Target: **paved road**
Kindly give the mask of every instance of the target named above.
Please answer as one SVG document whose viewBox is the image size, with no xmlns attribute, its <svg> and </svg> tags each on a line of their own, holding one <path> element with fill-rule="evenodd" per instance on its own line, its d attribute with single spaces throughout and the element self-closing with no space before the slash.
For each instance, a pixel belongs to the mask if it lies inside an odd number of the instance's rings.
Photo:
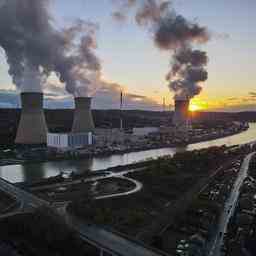
<svg viewBox="0 0 256 256">
<path fill-rule="evenodd" d="M 221 254 L 221 249 L 223 241 L 224 235 L 226 231 L 229 220 L 233 214 L 235 209 L 236 204 L 239 196 L 240 188 L 243 183 L 244 179 L 247 177 L 247 173 L 251 159 L 255 154 L 255 152 L 253 152 L 246 156 L 241 166 L 240 171 L 237 178 L 230 196 L 226 203 L 225 204 L 224 209 L 219 222 L 216 235 L 213 240 L 210 246 L 210 248 L 208 254 L 210 256 L 220 256 Z M 222 235 L 218 235 L 220 234 L 220 231 Z"/>
<path fill-rule="evenodd" d="M 115 249 L 113 250 L 117 255 L 128 256 L 161 256 L 159 255 L 165 256 L 170 255 L 165 253 L 149 247 L 134 240 L 129 240 L 122 236 L 106 230 L 95 225 L 86 224 L 81 220 L 80 222 L 79 218 L 71 216 L 66 217 L 67 222 L 71 224 L 74 228 L 80 232 L 82 238 L 91 240 L 96 241 L 104 248 L 109 248 L 111 244 L 111 247 Z"/>
<path fill-rule="evenodd" d="M 85 224 L 77 218 L 66 215 L 62 216 L 67 220 L 67 223 L 79 233 L 81 238 L 86 241 L 89 242 L 110 253 L 117 256 L 160 256 L 165 254 L 157 251 L 151 248 L 145 246 L 141 244 L 136 241 L 130 240 L 126 238 L 103 229 L 99 227 Z M 0 189 L 9 194 L 15 197 L 22 202 L 24 206 L 22 210 L 27 211 L 30 209 L 34 209 L 38 207 L 45 206 L 51 207 L 50 206 L 49 202 L 41 199 L 25 191 L 2 179 L 0 179 Z"/>
<path fill-rule="evenodd" d="M 27 210 L 39 207 L 45 205 L 49 205 L 49 202 L 48 202 L 37 197 L 19 188 L 8 182 L 7 181 L 0 178 L 0 190 L 1 190 L 10 195 L 14 197 L 19 201 L 21 202 L 21 209 L 19 210 Z"/>
<path fill-rule="evenodd" d="M 124 176 L 130 173 L 137 172 L 144 170 L 146 168 L 142 168 L 133 169 L 129 170 L 115 173 L 116 172 L 109 172 L 106 174 L 94 177 L 88 178 L 82 178 L 78 180 L 63 182 L 62 182 L 55 184 L 45 185 L 32 188 L 31 187 L 31 191 L 36 191 L 40 190 L 51 189 L 78 184 L 98 181 L 103 180 L 110 178 L 120 178 L 131 182 L 135 185 L 134 189 L 131 190 L 126 192 L 119 193 L 115 193 L 102 196 L 96 196 L 95 199 L 100 200 L 98 199 L 103 199 L 117 197 L 126 196 L 131 194 L 136 193 L 142 189 L 143 185 L 142 183 L 134 179 Z M 67 200 L 66 203 L 68 202 Z"/>
</svg>

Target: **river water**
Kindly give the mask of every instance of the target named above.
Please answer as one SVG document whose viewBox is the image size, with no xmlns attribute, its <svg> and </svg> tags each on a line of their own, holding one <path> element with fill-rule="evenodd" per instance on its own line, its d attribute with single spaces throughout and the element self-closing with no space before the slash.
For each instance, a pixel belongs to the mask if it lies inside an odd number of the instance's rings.
<svg viewBox="0 0 256 256">
<path fill-rule="evenodd" d="M 96 157 L 89 159 L 70 161 L 60 161 L 31 164 L 19 165 L 12 165 L 0 167 L 0 177 L 14 183 L 17 182 L 29 182 L 58 175 L 60 172 L 65 170 L 72 171 L 79 173 L 104 169 L 120 165 L 125 165 L 140 161 L 143 161 L 150 158 L 155 158 L 166 155 L 172 155 L 178 152 L 183 152 L 187 150 L 191 150 L 205 148 L 212 146 L 220 146 L 225 144 L 229 146 L 251 142 L 256 140 L 256 124 L 250 122 L 250 126 L 248 130 L 238 134 L 219 139 L 203 142 L 191 144 L 185 147 L 179 147 L 156 149 L 148 150 L 144 151 L 113 155 L 105 157 Z"/>
</svg>

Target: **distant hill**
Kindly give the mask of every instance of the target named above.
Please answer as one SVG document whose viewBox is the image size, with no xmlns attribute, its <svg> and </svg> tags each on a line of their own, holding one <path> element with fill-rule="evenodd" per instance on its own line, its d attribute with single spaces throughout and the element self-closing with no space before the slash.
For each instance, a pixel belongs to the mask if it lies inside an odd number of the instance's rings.
<svg viewBox="0 0 256 256">
<path fill-rule="evenodd" d="M 136 127 L 170 125 L 172 120 L 173 112 L 146 111 L 140 110 L 125 110 L 120 114 L 120 110 L 94 110 L 92 111 L 96 127 L 119 127 L 120 122 L 119 119 L 121 114 L 122 116 L 125 128 Z M 21 109 L 7 109 L 2 108 L 0 111 L 0 144 L 13 144 L 20 116 Z M 195 122 L 215 122 L 219 120 L 233 121 L 256 122 L 256 112 L 242 112 L 236 113 L 214 112 L 197 112 L 191 114 Z M 47 123 L 50 131 L 55 132 L 66 132 L 70 131 L 73 120 L 73 109 L 60 109 L 54 110 L 46 109 L 45 112 Z"/>
</svg>

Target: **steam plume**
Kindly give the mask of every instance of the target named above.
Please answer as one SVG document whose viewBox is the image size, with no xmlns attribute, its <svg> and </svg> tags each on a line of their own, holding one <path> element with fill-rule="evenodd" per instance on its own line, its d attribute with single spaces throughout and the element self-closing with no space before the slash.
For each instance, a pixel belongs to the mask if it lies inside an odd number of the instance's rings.
<svg viewBox="0 0 256 256">
<path fill-rule="evenodd" d="M 127 12 L 127 7 L 136 9 L 135 19 L 138 25 L 147 27 L 149 30 L 153 32 L 153 38 L 156 46 L 162 50 L 171 52 L 172 56 L 171 69 L 166 77 L 169 82 L 169 88 L 175 93 L 175 97 L 182 97 L 191 98 L 200 93 L 201 89 L 199 83 L 207 80 L 208 76 L 205 66 L 207 65 L 208 59 L 206 52 L 197 50 L 193 50 L 193 45 L 206 43 L 209 39 L 209 34 L 206 28 L 201 26 L 196 23 L 190 22 L 180 15 L 176 14 L 175 10 L 173 9 L 170 1 L 158 0 L 136 0 L 132 1 L 126 0 L 115 0 L 119 2 L 119 10 L 113 14 L 115 18 L 120 17 L 124 20 Z"/>
<path fill-rule="evenodd" d="M 101 67 L 100 62 L 94 52 L 97 46 L 95 38 L 97 25 L 80 20 L 76 21 L 72 26 L 62 29 L 58 29 L 54 27 L 52 18 L 49 12 L 49 0 L 0 0 L 0 46 L 4 49 L 9 67 L 9 73 L 13 79 L 13 83 L 22 91 L 42 91 L 42 84 L 49 76 L 53 72 L 58 76 L 61 82 L 65 83 L 67 91 L 75 95 L 82 94 L 85 96 L 91 94 L 99 84 L 101 72 Z"/>
</svg>

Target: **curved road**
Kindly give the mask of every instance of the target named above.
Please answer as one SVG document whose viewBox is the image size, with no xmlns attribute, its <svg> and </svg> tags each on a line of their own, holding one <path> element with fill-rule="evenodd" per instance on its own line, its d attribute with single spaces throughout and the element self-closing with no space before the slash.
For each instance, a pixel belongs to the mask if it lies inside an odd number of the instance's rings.
<svg viewBox="0 0 256 256">
<path fill-rule="evenodd" d="M 139 168 L 137 169 L 133 169 L 125 171 L 119 172 L 120 173 L 109 172 L 106 174 L 100 175 L 100 176 L 76 180 L 74 181 L 64 182 L 56 184 L 46 185 L 36 187 L 31 189 L 31 191 L 35 191 L 45 189 L 51 189 L 65 186 L 79 184 L 83 182 L 86 183 L 91 182 L 95 182 L 106 179 L 111 178 L 120 178 L 131 182 L 135 185 L 134 189 L 131 190 L 126 192 L 110 194 L 102 196 L 98 196 L 94 198 L 97 199 L 104 199 L 108 198 L 124 196 L 132 194 L 137 192 L 141 190 L 143 186 L 144 185 L 140 182 L 134 179 L 126 177 L 125 175 L 131 173 L 140 171 L 146 169 L 144 168 Z"/>
</svg>

